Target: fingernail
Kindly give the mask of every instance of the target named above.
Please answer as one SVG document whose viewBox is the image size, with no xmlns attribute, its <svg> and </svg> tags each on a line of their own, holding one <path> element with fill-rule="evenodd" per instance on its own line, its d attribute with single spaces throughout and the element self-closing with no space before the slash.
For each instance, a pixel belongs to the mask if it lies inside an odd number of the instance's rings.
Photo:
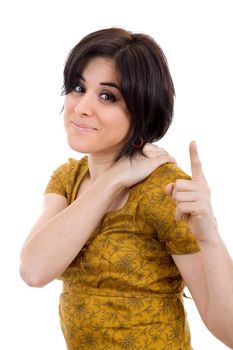
<svg viewBox="0 0 233 350">
<path fill-rule="evenodd" d="M 197 150 L 197 146 L 195 141 L 192 141 L 192 145 L 195 150 Z"/>
</svg>

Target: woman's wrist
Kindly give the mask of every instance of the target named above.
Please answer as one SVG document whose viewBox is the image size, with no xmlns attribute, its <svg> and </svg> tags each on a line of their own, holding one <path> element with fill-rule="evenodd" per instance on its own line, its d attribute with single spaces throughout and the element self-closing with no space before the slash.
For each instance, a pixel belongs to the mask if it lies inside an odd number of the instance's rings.
<svg viewBox="0 0 233 350">
<path fill-rule="evenodd" d="M 201 244 L 205 245 L 203 246 L 210 245 L 218 245 L 221 241 L 222 239 L 220 233 L 219 235 L 218 227 L 216 219 L 212 214 L 210 218 L 207 217 L 204 221 L 203 225 L 199 225 L 202 226 L 202 230 L 200 227 L 200 232 L 203 232 L 197 238 Z"/>
<path fill-rule="evenodd" d="M 120 179 L 120 178 L 116 176 L 116 175 L 112 169 L 110 169 L 106 172 L 97 180 L 99 184 L 105 193 L 107 188 L 108 192 L 114 196 L 116 195 L 126 188 L 126 187 Z"/>
</svg>

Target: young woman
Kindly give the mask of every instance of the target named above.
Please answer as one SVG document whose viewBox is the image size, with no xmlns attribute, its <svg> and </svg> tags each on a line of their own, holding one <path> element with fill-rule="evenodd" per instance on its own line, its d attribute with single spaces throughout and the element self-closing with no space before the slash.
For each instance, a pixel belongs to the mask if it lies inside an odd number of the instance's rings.
<svg viewBox="0 0 233 350">
<path fill-rule="evenodd" d="M 60 316 L 62 329 L 69 350 L 86 349 L 153 349 L 186 350 L 191 349 L 190 335 L 183 304 L 183 287 L 188 287 L 204 322 L 210 331 L 225 344 L 233 348 L 233 265 L 232 260 L 219 234 L 210 201 L 210 191 L 202 170 L 195 143 L 190 144 L 192 179 L 176 166 L 175 161 L 167 152 L 152 144 L 165 134 L 172 120 L 173 110 L 174 88 L 165 57 L 161 49 L 151 37 L 143 34 L 134 34 L 119 28 L 110 28 L 91 33 L 82 39 L 69 54 L 64 71 L 64 122 L 70 147 L 76 151 L 86 154 L 81 160 L 70 159 L 53 173 L 46 190 L 42 212 L 23 247 L 21 255 L 21 275 L 25 282 L 34 287 L 43 286 L 57 278 L 63 280 L 63 291 L 60 298 Z"/>
</svg>

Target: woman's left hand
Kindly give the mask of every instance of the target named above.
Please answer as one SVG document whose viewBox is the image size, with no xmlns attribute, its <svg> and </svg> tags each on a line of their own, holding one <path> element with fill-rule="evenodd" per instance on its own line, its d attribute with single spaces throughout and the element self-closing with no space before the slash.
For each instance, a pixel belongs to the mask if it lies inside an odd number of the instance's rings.
<svg viewBox="0 0 233 350">
<path fill-rule="evenodd" d="M 183 220 L 187 222 L 191 231 L 199 241 L 210 241 L 214 239 L 210 234 L 213 228 L 217 226 L 213 212 L 210 199 L 210 190 L 204 175 L 195 142 L 192 142 L 189 147 L 191 165 L 192 179 L 190 180 L 178 180 L 174 183 L 168 184 L 166 190 L 168 195 L 170 195 L 176 205 L 176 209 L 175 216 L 176 220 Z"/>
</svg>

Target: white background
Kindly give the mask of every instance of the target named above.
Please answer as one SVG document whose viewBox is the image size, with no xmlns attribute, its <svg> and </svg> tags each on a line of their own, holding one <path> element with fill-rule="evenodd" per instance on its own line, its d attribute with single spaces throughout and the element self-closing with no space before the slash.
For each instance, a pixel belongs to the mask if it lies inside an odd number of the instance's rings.
<svg viewBox="0 0 233 350">
<path fill-rule="evenodd" d="M 159 143 L 175 156 L 179 164 L 186 172 L 190 173 L 188 145 L 194 138 L 197 142 L 205 173 L 212 190 L 212 200 L 221 233 L 232 255 L 233 252 L 232 211 L 232 153 L 233 149 L 232 122 L 233 43 L 232 39 L 233 27 L 231 1 L 189 1 L 185 0 L 137 1 L 72 1 L 66 0 L 48 1 L 8 1 L 0 3 L 0 33 L 1 37 L 0 72 L 1 122 L 0 126 L 1 158 L 1 209 L 0 262 L 1 276 L 0 299 L 0 348 L 6 350 L 19 349 L 30 350 L 52 349 L 61 350 L 66 348 L 60 329 L 58 314 L 58 300 L 61 289 L 60 282 L 56 281 L 41 289 L 30 288 L 21 281 L 18 274 L 20 248 L 32 224 L 40 211 L 43 192 L 52 171 L 69 157 L 74 155 L 66 144 L 62 117 L 59 113 L 63 104 L 61 93 L 63 65 L 69 51 L 82 37 L 93 30 L 113 26 L 121 26 L 132 31 L 148 33 L 156 39 L 163 49 L 167 57 L 176 88 L 175 119 L 165 138 Z M 192 301 L 185 301 L 191 328 L 194 349 L 201 350 L 213 349 L 222 350 L 227 348 L 207 331 L 203 325 Z"/>
</svg>

